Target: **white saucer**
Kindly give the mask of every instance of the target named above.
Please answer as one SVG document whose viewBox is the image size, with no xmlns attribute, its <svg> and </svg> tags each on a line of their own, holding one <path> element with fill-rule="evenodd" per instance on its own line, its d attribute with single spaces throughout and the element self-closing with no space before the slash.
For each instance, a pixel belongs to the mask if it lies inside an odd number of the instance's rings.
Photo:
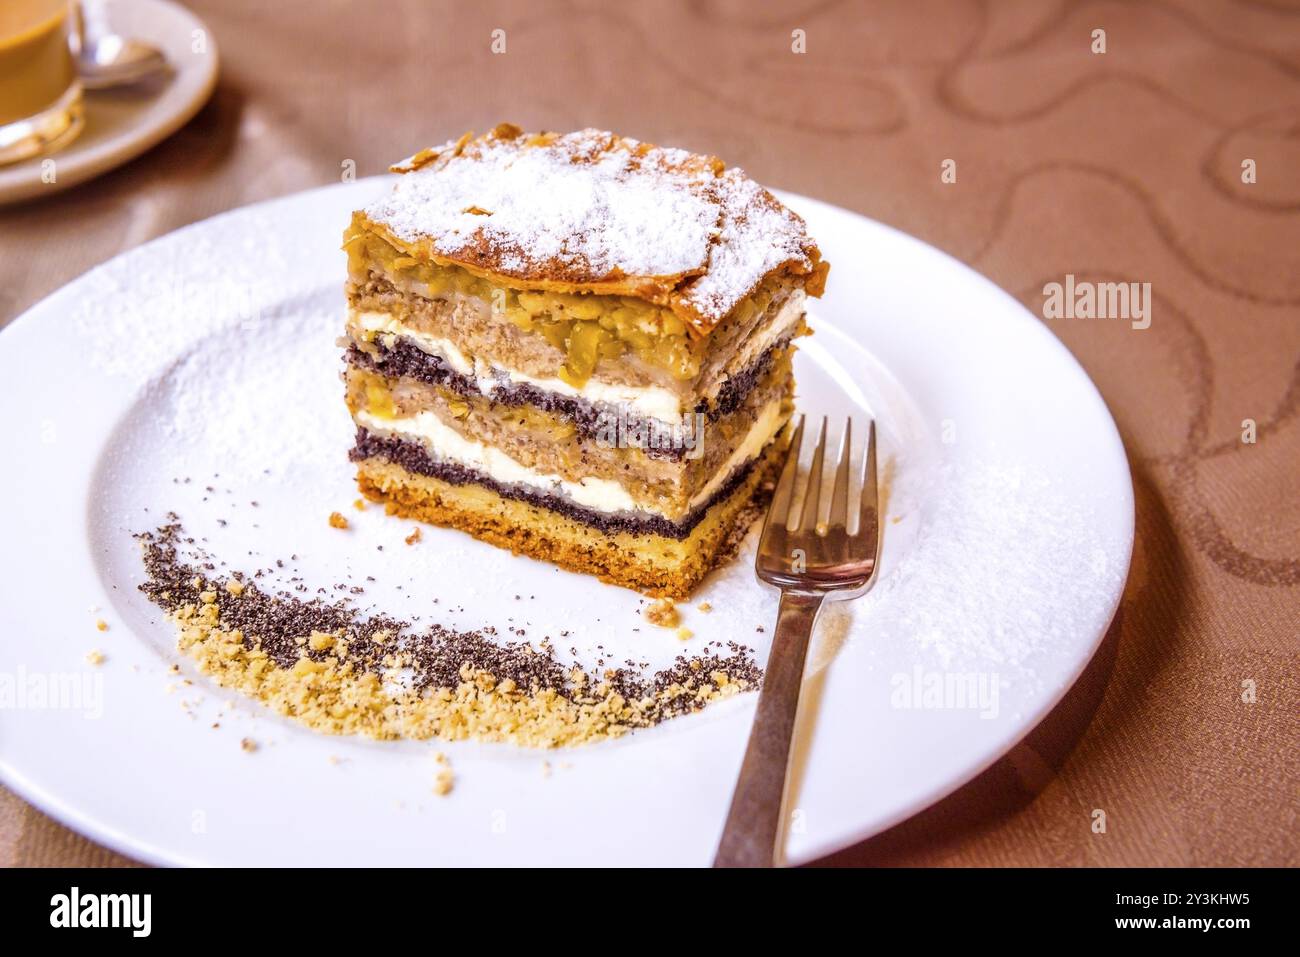
<svg viewBox="0 0 1300 957">
<path fill-rule="evenodd" d="M 370 741 L 320 736 L 213 685 L 175 651 L 173 630 L 136 589 L 144 576 L 134 532 L 159 526 L 173 508 L 214 555 L 244 569 L 293 552 L 310 588 L 374 576 L 365 599 L 388 611 L 462 628 L 526 626 L 530 641 L 560 632 L 588 663 L 599 643 L 616 663 L 632 656 L 660 667 L 715 640 L 750 644 L 765 658 L 776 598 L 753 577 L 753 540 L 683 608 L 690 642 L 641 619 L 638 595 L 429 526 L 417 547 L 403 545 L 412 523 L 352 509 L 351 429 L 338 376 L 345 259 L 338 246 L 350 213 L 387 186 L 373 178 L 262 203 L 189 226 L 109 261 L 42 301 L 0 335 L 0 443 L 12 464 L 0 472 L 5 548 L 0 556 L 0 681 L 10 681 L 10 709 L 0 711 L 0 774 L 7 785 L 62 822 L 138 859 L 175 864 L 707 864 L 716 844 L 754 710 L 752 693 L 609 744 L 547 754 L 500 745 Z M 976 775 L 1023 737 L 1074 683 L 1103 637 L 1121 596 L 1133 542 L 1133 495 L 1124 450 L 1102 398 L 1067 350 L 1013 298 L 939 251 L 860 215 L 791 195 L 832 267 L 826 298 L 814 304 L 814 337 L 802 340 L 796 371 L 803 410 L 878 419 L 887 498 L 880 577 L 867 597 L 827 609 L 814 644 L 808 712 L 797 743 L 791 860 L 806 861 L 862 839 L 914 814 Z M 15 706 L 15 681 L 51 686 L 68 674 L 103 694 L 62 708 Z M 433 750 L 446 751 L 458 777 L 452 795 L 435 797 Z M 964 703 L 943 685 L 970 681 L 976 695 Z M 347 533 L 327 526 L 333 509 L 350 516 Z M 85 661 L 92 648 L 108 656 L 98 668 Z"/>
<path fill-rule="evenodd" d="M 171 135 L 193 117 L 209 98 L 215 86 L 218 72 L 218 56 L 215 37 L 192 12 L 167 0 L 105 0 L 107 21 L 118 34 L 148 41 L 162 49 L 175 71 L 170 78 L 143 87 L 85 93 L 86 126 L 64 150 L 0 168 L 0 205 L 44 195 L 76 185 L 126 163 Z M 44 182 L 42 163 L 46 158 L 55 160 L 55 181 Z"/>
</svg>

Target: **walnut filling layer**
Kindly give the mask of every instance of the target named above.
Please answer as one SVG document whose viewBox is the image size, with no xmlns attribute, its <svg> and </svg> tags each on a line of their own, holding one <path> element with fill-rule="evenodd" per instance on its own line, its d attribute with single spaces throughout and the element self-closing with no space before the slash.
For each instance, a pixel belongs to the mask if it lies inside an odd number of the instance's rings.
<svg viewBox="0 0 1300 957">
<path fill-rule="evenodd" d="M 351 281 L 359 285 L 380 279 L 410 298 L 434 302 L 478 301 L 489 308 L 497 320 L 552 347 L 552 372 L 575 387 L 586 383 L 598 366 L 632 355 L 640 364 L 679 381 L 694 381 L 704 369 L 718 331 L 706 338 L 690 335 L 685 321 L 665 305 L 634 296 L 566 293 L 529 288 L 504 280 L 494 281 L 454 263 L 419 259 L 393 246 L 388 240 L 367 228 L 364 216 L 357 215 L 345 240 Z M 772 276 L 763 280 L 731 309 L 726 324 L 744 329 L 802 284 L 797 278 Z"/>
<path fill-rule="evenodd" d="M 587 441 L 603 441 L 608 437 L 610 421 L 620 421 L 622 433 L 650 457 L 677 461 L 698 455 L 691 437 L 695 415 L 666 420 L 641 414 L 629 403 L 594 402 L 581 397 L 557 394 L 528 383 L 515 383 L 505 379 L 484 379 L 462 373 L 444 357 L 424 351 L 418 344 L 405 337 L 385 334 L 363 344 L 350 343 L 344 357 L 350 367 L 392 379 L 406 379 L 439 387 L 481 407 L 484 401 L 522 411 L 526 415 L 539 411 L 556 419 L 544 437 L 551 440 L 574 433 Z M 770 389 L 775 381 L 789 378 L 791 349 L 788 338 L 778 341 L 720 386 L 711 402 L 701 400 L 694 410 L 711 427 L 754 405 L 752 393 L 757 389 Z"/>
<path fill-rule="evenodd" d="M 551 391 L 584 394 L 594 382 L 613 389 L 656 390 L 672 408 L 666 418 L 694 408 L 701 399 L 710 400 L 725 380 L 743 369 L 776 340 L 801 333 L 804 295 L 796 286 L 778 285 L 762 309 L 751 313 L 741 309 L 704 340 L 691 342 L 698 360 L 687 374 L 679 375 L 634 350 L 619 353 L 609 349 L 587 375 L 577 377 L 565 373 L 571 344 L 559 343 L 504 319 L 491 300 L 455 290 L 433 298 L 400 289 L 382 274 L 349 280 L 349 335 L 361 345 L 381 333 L 401 334 L 453 362 L 477 369 L 480 375 L 503 373 L 517 380 L 532 381 Z"/>
<path fill-rule="evenodd" d="M 621 483 L 641 507 L 665 513 L 680 512 L 745 443 L 769 406 L 789 406 L 792 388 L 788 353 L 779 354 L 765 377 L 749 391 L 742 406 L 711 423 L 702 416 L 685 421 L 677 436 L 655 436 L 684 441 L 672 455 L 652 455 L 632 444 L 624 422 L 615 417 L 595 421 L 588 435 L 568 416 L 528 405 L 514 406 L 499 404 L 476 393 L 463 394 L 446 387 L 408 378 L 387 378 L 353 365 L 346 373 L 349 410 L 373 417 L 370 421 L 395 424 L 427 413 L 464 440 L 495 448 L 526 468 L 573 482 L 603 480 Z"/>
<path fill-rule="evenodd" d="M 732 472 L 759 455 L 789 418 L 793 405 L 787 398 L 779 398 L 760 410 L 746 428 L 743 438 L 711 474 L 701 474 L 701 481 L 687 488 L 675 483 L 668 495 L 658 495 L 624 471 L 607 478 L 596 475 L 592 469 L 580 467 L 569 477 L 550 470 L 534 467 L 512 456 L 511 451 L 466 435 L 431 411 L 423 411 L 404 417 L 382 416 L 363 409 L 353 413 L 357 424 L 373 434 L 419 443 L 437 461 L 452 463 L 483 474 L 500 483 L 528 486 L 548 494 L 559 495 L 581 506 L 603 512 L 648 512 L 678 523 L 710 497 Z"/>
</svg>

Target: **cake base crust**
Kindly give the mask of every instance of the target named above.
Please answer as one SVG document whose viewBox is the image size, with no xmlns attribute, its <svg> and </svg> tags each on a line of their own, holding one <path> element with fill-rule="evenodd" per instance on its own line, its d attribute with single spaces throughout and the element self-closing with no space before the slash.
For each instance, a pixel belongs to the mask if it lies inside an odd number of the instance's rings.
<svg viewBox="0 0 1300 957">
<path fill-rule="evenodd" d="M 731 494 L 714 503 L 687 537 L 680 540 L 658 535 L 602 531 L 532 503 L 506 498 L 479 484 L 455 485 L 435 477 L 413 473 L 383 458 L 367 458 L 358 463 L 358 486 L 365 497 L 384 505 L 389 514 L 461 530 L 494 545 L 656 597 L 685 599 L 710 570 L 732 554 L 765 505 L 784 458 L 785 442 L 779 438 L 767 447 L 745 478 Z"/>
</svg>

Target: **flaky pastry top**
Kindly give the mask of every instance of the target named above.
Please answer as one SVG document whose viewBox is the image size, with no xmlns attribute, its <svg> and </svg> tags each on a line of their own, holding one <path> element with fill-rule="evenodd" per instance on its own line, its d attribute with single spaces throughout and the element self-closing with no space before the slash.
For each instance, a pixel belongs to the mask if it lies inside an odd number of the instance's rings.
<svg viewBox="0 0 1300 957">
<path fill-rule="evenodd" d="M 828 266 L 807 234 L 804 221 L 737 168 L 727 168 L 718 158 L 647 144 L 599 130 L 530 134 L 504 123 L 482 137 L 468 133 L 456 141 L 419 152 L 391 168 L 403 174 L 390 193 L 357 214 L 353 224 L 374 231 L 408 255 L 433 262 L 458 265 L 503 285 L 567 292 L 631 295 L 672 308 L 698 336 L 706 335 L 767 278 L 779 273 L 801 284 L 811 296 L 821 295 Z"/>
</svg>

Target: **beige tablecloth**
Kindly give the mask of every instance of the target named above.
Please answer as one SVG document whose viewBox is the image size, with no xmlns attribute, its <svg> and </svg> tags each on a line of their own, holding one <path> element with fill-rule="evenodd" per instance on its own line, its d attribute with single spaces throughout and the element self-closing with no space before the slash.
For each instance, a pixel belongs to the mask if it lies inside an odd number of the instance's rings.
<svg viewBox="0 0 1300 957">
<path fill-rule="evenodd" d="M 235 206 L 336 181 L 348 158 L 363 176 L 420 147 L 508 119 L 529 128 L 609 127 L 644 139 L 718 154 L 768 184 L 823 198 L 902 228 L 970 263 L 1041 314 L 1043 283 L 1064 277 L 1152 282 L 1152 327 L 1081 320 L 1048 323 L 1086 367 L 1112 408 L 1129 452 L 1137 496 L 1137 550 L 1122 610 L 1092 668 L 1054 714 L 984 775 L 926 813 L 831 859 L 838 864 L 1297 864 L 1298 720 L 1297 635 L 1300 570 L 1300 310 L 1300 13 L 1285 3 L 828 3 L 671 2 L 365 3 L 195 1 L 221 47 L 224 72 L 213 102 L 175 137 L 124 168 L 61 195 L 0 212 L 0 323 L 91 267 L 149 238 Z M 113 864 L 126 863 L 0 790 L 0 864 Z M 1091 831 L 1092 809 L 1107 810 L 1106 834 Z M 491 30 L 505 29 L 506 53 L 490 52 Z M 957 183 L 940 182 L 945 159 L 956 160 Z M 792 53 L 792 30 L 804 30 L 806 54 Z M 1242 183 L 1244 159 L 1255 160 L 1256 183 Z M 1242 442 L 1244 419 L 1256 422 L 1257 442 Z M 1106 53 L 1092 52 L 1096 29 L 1105 30 Z M 1257 688 L 1253 704 L 1242 700 L 1244 681 Z"/>
</svg>

